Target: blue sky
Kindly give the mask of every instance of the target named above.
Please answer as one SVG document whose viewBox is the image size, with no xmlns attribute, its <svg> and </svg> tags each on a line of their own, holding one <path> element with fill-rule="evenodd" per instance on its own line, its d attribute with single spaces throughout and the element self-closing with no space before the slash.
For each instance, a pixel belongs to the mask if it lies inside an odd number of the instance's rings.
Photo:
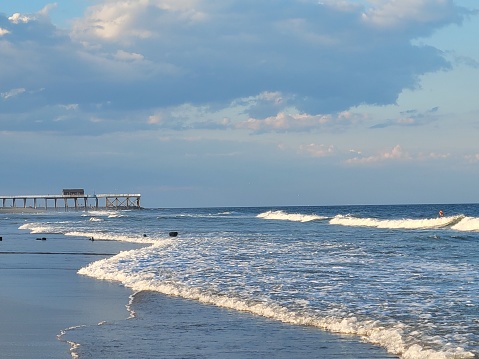
<svg viewBox="0 0 479 359">
<path fill-rule="evenodd" d="M 129 192 L 142 194 L 144 207 L 253 206 L 479 202 L 477 187 L 479 176 L 479 49 L 476 38 L 479 31 L 478 5 L 476 0 L 372 0 L 366 1 L 254 0 L 69 0 L 52 2 L 23 0 L 0 4 L 0 194 L 60 193 L 62 188 L 81 187 L 89 193 Z"/>
</svg>

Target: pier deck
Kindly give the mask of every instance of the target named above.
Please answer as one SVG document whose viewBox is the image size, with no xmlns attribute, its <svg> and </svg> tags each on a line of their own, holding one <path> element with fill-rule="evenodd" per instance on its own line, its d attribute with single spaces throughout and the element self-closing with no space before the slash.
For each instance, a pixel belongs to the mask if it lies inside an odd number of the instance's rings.
<svg viewBox="0 0 479 359">
<path fill-rule="evenodd" d="M 105 208 L 111 209 L 126 208 L 140 208 L 140 204 L 141 194 L 128 194 L 123 193 L 119 194 L 96 194 L 92 195 L 82 194 L 66 194 L 54 195 L 50 194 L 44 195 L 0 195 L 0 200 L 1 208 L 21 208 L 48 209 L 48 203 L 53 201 L 53 208 L 58 209 L 59 205 L 58 202 L 62 203 L 66 211 L 70 208 L 81 209 L 96 208 L 94 209 Z M 43 202 L 44 205 L 39 205 L 39 202 Z M 104 200 L 104 206 L 100 205 Z M 17 205 L 20 201 L 20 206 Z"/>
</svg>

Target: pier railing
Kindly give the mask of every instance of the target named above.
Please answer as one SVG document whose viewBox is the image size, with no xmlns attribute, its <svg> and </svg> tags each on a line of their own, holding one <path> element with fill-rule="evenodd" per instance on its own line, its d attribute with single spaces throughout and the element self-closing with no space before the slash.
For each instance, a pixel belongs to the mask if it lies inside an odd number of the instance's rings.
<svg viewBox="0 0 479 359">
<path fill-rule="evenodd" d="M 140 204 L 141 194 L 123 194 L 105 194 L 83 195 L 53 195 L 49 194 L 45 195 L 10 195 L 0 196 L 1 208 L 24 208 L 43 209 L 64 207 L 66 211 L 70 208 L 79 209 L 84 209 L 93 208 L 97 209 L 102 208 L 114 209 L 125 208 L 141 208 Z M 53 207 L 47 206 L 53 202 Z M 41 206 L 39 202 L 44 202 Z"/>
</svg>

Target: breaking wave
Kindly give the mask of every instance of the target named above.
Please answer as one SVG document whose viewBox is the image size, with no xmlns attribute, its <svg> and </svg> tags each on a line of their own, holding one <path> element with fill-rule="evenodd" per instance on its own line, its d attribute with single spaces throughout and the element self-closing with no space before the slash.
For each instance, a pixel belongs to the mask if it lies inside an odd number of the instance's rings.
<svg viewBox="0 0 479 359">
<path fill-rule="evenodd" d="M 343 317 L 333 316 L 322 316 L 316 312 L 300 311 L 294 311 L 283 305 L 264 298 L 247 299 L 239 297 L 232 293 L 222 295 L 214 291 L 187 286 L 183 283 L 169 280 L 160 281 L 152 271 L 141 272 L 138 265 L 139 261 L 149 261 L 149 248 L 142 249 L 122 252 L 113 257 L 95 262 L 79 270 L 79 274 L 102 280 L 115 281 L 121 283 L 135 292 L 146 291 L 154 291 L 168 295 L 181 297 L 220 307 L 246 312 L 290 324 L 312 326 L 335 333 L 357 335 L 369 342 L 384 347 L 391 353 L 409 359 L 418 359 L 473 358 L 475 355 L 460 348 L 454 348 L 438 351 L 424 348 L 417 344 L 411 344 L 406 331 L 401 323 L 392 324 L 387 327 L 372 320 L 361 320 L 354 316 Z"/>
<path fill-rule="evenodd" d="M 454 224 L 451 228 L 455 230 L 462 231 L 479 231 L 479 218 L 475 217 L 463 217 L 458 223 Z"/>
<path fill-rule="evenodd" d="M 339 214 L 332 218 L 315 214 L 289 213 L 282 210 L 268 211 L 260 213 L 256 217 L 261 219 L 272 220 L 292 221 L 297 222 L 305 222 L 329 220 L 329 224 L 356 227 L 368 227 L 386 229 L 429 229 L 448 228 L 459 231 L 479 231 L 479 218 L 475 217 L 467 217 L 463 215 L 459 215 L 443 217 L 414 219 L 413 218 L 389 219 L 365 218 Z"/>
<path fill-rule="evenodd" d="M 311 214 L 289 213 L 285 212 L 281 210 L 275 211 L 269 211 L 258 214 L 256 218 L 260 218 L 270 220 L 280 220 L 300 222 L 307 222 L 319 220 L 323 220 L 328 219 L 328 217 Z"/>
<path fill-rule="evenodd" d="M 425 219 L 396 219 L 392 220 L 369 218 L 361 218 L 345 215 L 338 215 L 330 220 L 330 224 L 349 226 L 356 226 L 371 227 L 387 229 L 430 229 L 455 226 L 465 218 L 463 215 Z M 475 227 L 479 229 L 479 226 Z"/>
</svg>

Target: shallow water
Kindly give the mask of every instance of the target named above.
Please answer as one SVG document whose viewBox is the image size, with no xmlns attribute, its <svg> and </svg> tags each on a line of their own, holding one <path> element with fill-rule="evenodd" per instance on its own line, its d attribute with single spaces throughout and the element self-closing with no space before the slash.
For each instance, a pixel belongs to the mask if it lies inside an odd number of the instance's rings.
<svg viewBox="0 0 479 359">
<path fill-rule="evenodd" d="M 293 326 L 251 315 L 210 305 L 201 305 L 194 301 L 174 297 L 170 297 L 154 292 L 142 292 L 134 296 L 132 307 L 135 311 L 135 318 L 128 320 L 104 324 L 94 327 L 83 327 L 66 334 L 66 338 L 73 338 L 81 343 L 76 352 L 82 358 L 108 359 L 120 357 L 125 359 L 148 358 L 225 358 L 234 359 L 267 358 L 287 359 L 294 358 L 323 358 L 380 359 L 393 358 L 377 347 L 366 345 L 352 337 L 329 334 L 310 327 Z"/>
</svg>

